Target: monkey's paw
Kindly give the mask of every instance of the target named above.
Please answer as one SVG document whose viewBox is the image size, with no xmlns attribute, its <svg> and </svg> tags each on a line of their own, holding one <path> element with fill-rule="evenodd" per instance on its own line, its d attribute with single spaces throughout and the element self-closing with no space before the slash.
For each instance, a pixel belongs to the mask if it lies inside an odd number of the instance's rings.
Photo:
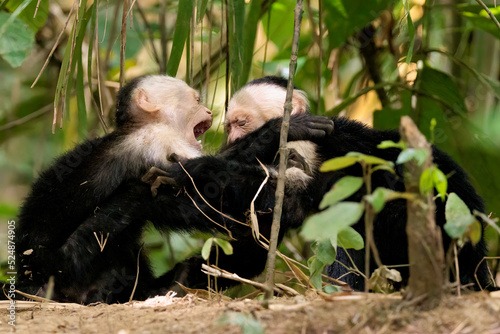
<svg viewBox="0 0 500 334">
<path fill-rule="evenodd" d="M 158 189 L 162 184 L 169 185 L 175 188 L 177 185 L 174 179 L 169 176 L 170 174 L 163 170 L 156 167 L 152 167 L 141 179 L 142 181 L 151 185 L 151 192 L 154 198 L 156 197 Z"/>
</svg>

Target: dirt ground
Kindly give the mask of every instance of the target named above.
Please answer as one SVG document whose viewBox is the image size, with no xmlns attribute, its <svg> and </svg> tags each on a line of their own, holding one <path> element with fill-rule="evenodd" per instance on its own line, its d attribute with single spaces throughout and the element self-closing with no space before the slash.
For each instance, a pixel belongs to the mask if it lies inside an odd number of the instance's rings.
<svg viewBox="0 0 500 334">
<path fill-rule="evenodd" d="M 258 300 L 224 301 L 217 297 L 213 300 L 207 300 L 191 295 L 181 298 L 171 298 L 171 305 L 146 307 L 145 302 L 135 304 L 82 306 L 75 304 L 67 304 L 28 302 L 18 302 L 16 312 L 16 327 L 9 325 L 7 304 L 0 304 L 0 333 L 16 332 L 21 333 L 112 333 L 120 334 L 135 333 L 271 333 L 275 334 L 284 333 L 424 333 L 481 333 L 500 334 L 500 294 L 473 293 L 466 296 L 445 298 L 439 307 L 431 311 L 417 311 L 412 306 L 404 304 L 398 295 L 387 296 L 371 294 L 340 295 L 329 300 L 313 297 L 277 298 L 271 302 L 269 309 L 265 309 Z"/>
</svg>

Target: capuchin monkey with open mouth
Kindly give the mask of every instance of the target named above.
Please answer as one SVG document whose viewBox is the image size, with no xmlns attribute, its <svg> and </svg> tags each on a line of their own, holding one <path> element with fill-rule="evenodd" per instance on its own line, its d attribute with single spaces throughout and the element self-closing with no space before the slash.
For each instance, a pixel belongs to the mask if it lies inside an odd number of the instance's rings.
<svg viewBox="0 0 500 334">
<path fill-rule="evenodd" d="M 144 222 L 137 222 L 133 227 L 115 219 L 109 209 L 126 210 L 117 199 L 128 196 L 124 183 L 130 180 L 140 180 L 141 176 L 153 166 L 161 166 L 165 168 L 171 164 L 169 157 L 173 154 L 187 159 L 201 156 L 201 145 L 196 139 L 211 127 L 213 113 L 200 103 L 199 93 L 180 80 L 165 76 L 144 76 L 133 80 L 118 92 L 116 108 L 116 130 L 103 137 L 86 141 L 56 160 L 52 166 L 40 174 L 21 208 L 16 233 L 16 252 L 18 268 L 18 289 L 27 293 L 45 296 L 48 287 L 49 277 L 54 276 L 54 299 L 81 302 L 124 300 L 122 294 L 130 294 L 132 284 L 124 283 L 128 278 L 136 276 L 140 237 Z M 142 268 L 141 281 L 147 282 L 152 279 L 147 260 L 143 255 L 140 262 Z M 107 212 L 107 217 L 100 212 Z"/>
<path fill-rule="evenodd" d="M 396 131 L 382 131 L 367 127 L 361 123 L 342 117 L 332 117 L 336 128 L 331 134 L 315 142 L 295 142 L 289 143 L 296 160 L 304 162 L 308 167 L 304 171 L 315 177 L 309 184 L 314 210 L 318 207 L 320 200 L 336 181 L 346 175 L 362 176 L 361 166 L 357 165 L 336 172 L 324 173 L 317 173 L 317 166 L 326 160 L 343 156 L 349 152 L 354 151 L 395 162 L 400 152 L 399 148 L 379 149 L 376 145 L 385 140 L 400 141 L 400 134 Z M 287 85 L 287 80 L 277 77 L 265 77 L 250 82 L 235 93 L 229 104 L 226 116 L 226 127 L 229 145 L 244 138 L 255 139 L 255 143 L 249 144 L 253 153 L 249 157 L 257 157 L 264 163 L 270 163 L 275 148 L 261 143 L 255 135 L 259 128 L 267 126 L 282 117 Z M 408 264 L 408 247 L 406 231 L 407 212 L 405 199 L 388 202 L 384 209 L 376 216 L 374 224 L 374 239 L 383 265 L 401 265 Z M 483 200 L 476 192 L 463 169 L 448 155 L 432 146 L 434 162 L 448 177 L 448 193 L 454 192 L 466 203 L 469 209 L 484 212 Z M 486 254 L 486 245 L 483 237 L 475 246 L 468 242 L 461 248 L 458 257 L 461 284 L 473 284 L 475 289 L 491 287 L 492 282 L 489 277 L 486 261 L 480 262 Z M 340 278 L 356 290 L 364 290 L 364 281 L 363 277 L 345 268 L 341 263 L 349 267 L 355 266 L 361 270 L 365 267 L 365 251 L 339 248 L 335 263 L 328 268 L 328 274 L 334 278 Z M 396 165 L 396 176 L 386 171 L 377 171 L 372 174 L 372 189 L 383 187 L 402 192 L 405 191 L 402 165 Z M 305 93 L 294 88 L 292 102 L 292 117 L 299 117 L 309 112 L 309 104 Z M 438 197 L 436 201 L 436 223 L 442 228 L 445 222 L 445 202 Z M 396 288 L 406 285 L 409 275 L 408 267 L 398 268 L 402 275 L 403 281 L 401 285 L 395 284 Z M 360 201 L 367 191 L 364 187 L 347 200 L 352 201 Z M 353 226 L 363 237 L 365 234 L 363 217 Z M 448 249 L 451 241 L 447 234 L 442 230 L 444 249 Z M 373 258 L 370 264 L 371 273 L 377 268 Z M 292 226 L 283 222 L 282 229 Z M 473 275 L 477 266 L 477 281 Z M 350 257 L 345 253 L 349 251 Z"/>
</svg>

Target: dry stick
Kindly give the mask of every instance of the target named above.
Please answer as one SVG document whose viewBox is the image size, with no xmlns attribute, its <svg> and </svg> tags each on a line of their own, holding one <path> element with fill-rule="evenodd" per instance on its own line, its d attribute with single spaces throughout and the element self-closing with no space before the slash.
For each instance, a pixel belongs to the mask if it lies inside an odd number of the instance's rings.
<svg viewBox="0 0 500 334">
<path fill-rule="evenodd" d="M 457 294 L 460 298 L 461 294 L 460 273 L 459 267 L 458 256 L 457 246 L 456 242 L 454 242 L 453 247 L 454 255 L 454 259 L 456 270 Z"/>
<path fill-rule="evenodd" d="M 108 133 L 108 127 L 104 119 L 103 115 L 104 115 L 102 95 L 101 76 L 100 66 L 101 66 L 100 62 L 100 58 L 98 36 L 98 26 L 99 28 L 98 21 L 96 18 L 95 23 L 95 31 L 92 43 L 95 43 L 93 48 L 95 53 L 96 63 L 97 87 L 97 92 L 99 99 L 99 106 L 97 106 L 97 103 L 93 97 L 91 98 L 95 105 L 95 109 L 98 116 L 100 122 L 103 127 L 105 133 Z M 96 1 L 96 16 L 100 15 L 99 14 L 99 6 Z M 91 77 L 91 72 L 88 76 Z M 90 57 L 93 55 L 87 55 Z M 89 82 L 89 86 L 92 84 Z"/>
<path fill-rule="evenodd" d="M 500 257 L 494 256 L 492 257 L 483 257 L 479 263 L 477 265 L 474 272 L 474 276 L 476 280 L 476 281 L 482 292 L 484 289 L 481 285 L 478 279 L 477 275 L 477 271 L 482 262 L 486 260 L 491 260 L 500 259 Z M 493 277 L 492 282 L 495 283 L 495 281 Z"/>
<path fill-rule="evenodd" d="M 222 16 L 223 14 L 224 16 L 224 4 L 225 2 L 226 14 L 225 20 L 226 26 L 226 45 L 228 46 L 226 50 L 226 67 L 225 90 L 225 97 L 224 110 L 228 110 L 229 95 L 230 73 L 229 74 L 230 67 L 229 34 L 229 19 L 228 0 L 224 0 L 226 1 L 221 1 Z M 222 28 L 221 31 L 221 37 L 223 33 L 223 32 Z"/>
<path fill-rule="evenodd" d="M 298 0 L 295 8 L 294 31 L 291 58 L 289 68 L 289 77 L 287 89 L 286 100 L 284 107 L 284 115 L 280 135 L 280 160 L 277 187 L 275 194 L 275 206 L 273 216 L 269 249 L 266 268 L 266 282 L 265 305 L 268 306 L 268 300 L 273 296 L 274 279 L 275 265 L 277 244 L 279 233 L 284 193 L 286 165 L 288 156 L 287 139 L 292 102 L 293 83 L 294 75 L 296 69 L 297 61 L 298 46 L 303 9 L 303 0 Z"/>
<path fill-rule="evenodd" d="M 236 274 L 228 272 L 213 265 L 209 266 L 202 264 L 202 272 L 209 275 L 216 277 L 220 277 L 232 280 L 251 285 L 255 287 L 264 291 L 266 290 L 266 285 L 262 283 L 257 282 L 247 279 L 241 277 Z M 277 287 L 274 287 L 274 291 L 281 294 L 288 294 L 289 290 L 283 290 Z"/>
<path fill-rule="evenodd" d="M 59 44 L 59 42 L 63 34 L 66 30 L 68 24 L 71 18 L 73 12 L 76 6 L 72 6 L 68 15 L 68 17 L 63 28 L 57 38 L 55 43 L 50 52 L 42 68 L 32 84 L 30 88 L 33 88 L 41 76 L 43 72 L 47 66 L 52 56 Z"/>
<path fill-rule="evenodd" d="M 122 19 L 121 33 L 120 46 L 120 88 L 124 86 L 125 80 L 125 51 L 126 45 L 127 23 L 127 13 L 128 1 L 130 0 L 124 0 L 123 2 Z"/>
</svg>

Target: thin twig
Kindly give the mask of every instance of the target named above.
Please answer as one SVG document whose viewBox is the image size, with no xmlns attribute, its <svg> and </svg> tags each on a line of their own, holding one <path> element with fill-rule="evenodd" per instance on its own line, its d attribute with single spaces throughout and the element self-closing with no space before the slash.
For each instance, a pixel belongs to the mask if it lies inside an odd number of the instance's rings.
<svg viewBox="0 0 500 334">
<path fill-rule="evenodd" d="M 136 277 L 133 289 L 129 299 L 129 302 L 131 302 L 135 293 L 138 283 L 140 267 L 140 257 L 141 251 L 143 247 L 143 245 L 142 244 L 138 252 L 137 261 L 137 270 Z"/>
<path fill-rule="evenodd" d="M 269 174 L 268 170 L 262 163 L 258 158 L 257 160 L 266 173 L 266 177 L 258 189 L 253 199 L 250 204 L 250 213 L 252 228 L 253 235 L 255 240 L 258 241 L 260 233 L 259 230 L 259 226 L 257 216 L 255 212 L 255 202 L 262 189 L 267 182 L 269 178 Z"/>
<path fill-rule="evenodd" d="M 59 42 L 62 36 L 66 30 L 68 24 L 71 18 L 73 12 L 76 6 L 72 6 L 68 15 L 68 17 L 63 28 L 62 28 L 60 33 L 58 36 L 54 45 L 49 53 L 48 57 L 46 58 L 45 62 L 36 78 L 35 79 L 30 88 L 33 88 L 36 84 L 44 71 L 53 55 L 59 44 Z"/>
<path fill-rule="evenodd" d="M 236 274 L 228 272 L 213 265 L 209 266 L 205 264 L 202 264 L 202 272 L 209 275 L 216 277 L 221 277 L 227 279 L 233 280 L 238 282 L 251 285 L 255 287 L 264 291 L 266 287 L 265 284 L 257 282 L 247 279 L 241 277 Z M 288 289 L 282 289 L 274 286 L 274 291 L 279 294 L 290 295 L 296 295 L 290 293 Z"/>
<path fill-rule="evenodd" d="M 246 224 L 235 219 L 221 212 L 212 206 L 201 194 L 197 188 L 193 178 L 191 176 L 184 167 L 181 162 L 178 162 L 181 167 L 190 179 L 192 183 L 195 190 L 203 201 L 212 209 L 224 217 L 237 223 L 246 226 L 248 226 L 248 224 Z"/>
<path fill-rule="evenodd" d="M 10 129 L 23 124 L 29 121 L 45 114 L 52 110 L 53 104 L 49 104 L 44 107 L 19 119 L 12 121 L 1 126 L 0 127 L 0 132 Z"/>
<path fill-rule="evenodd" d="M 294 76 L 297 64 L 297 59 L 300 31 L 303 9 L 303 0 L 298 0 L 295 9 L 294 30 L 291 57 L 289 68 L 289 77 L 287 89 L 286 99 L 284 107 L 284 115 L 280 133 L 280 148 L 279 146 L 280 158 L 278 180 L 275 194 L 275 206 L 273 214 L 273 218 L 267 262 L 266 279 L 265 307 L 273 294 L 275 265 L 277 244 L 278 240 L 282 210 L 285 184 L 286 161 L 288 157 L 287 137 L 289 125 L 290 115 L 292 108 L 292 97 Z"/>
<path fill-rule="evenodd" d="M 486 5 L 483 1 L 479 0 L 476 0 L 476 1 L 488 14 L 492 20 L 496 25 L 500 30 L 500 23 L 495 16 Z M 495 5 L 496 7 L 496 4 Z"/>
<path fill-rule="evenodd" d="M 127 13 L 128 1 L 130 0 L 124 0 L 123 2 L 122 19 L 121 31 L 120 48 L 120 87 L 123 87 L 125 83 L 125 54 L 126 46 L 127 24 Z"/>
<path fill-rule="evenodd" d="M 209 220 L 218 226 L 227 231 L 228 235 L 231 239 L 234 239 L 230 230 L 226 227 L 218 223 L 212 219 L 205 213 L 201 209 L 194 200 L 189 194 L 190 193 L 185 192 L 186 194 L 191 200 L 195 206 L 198 210 L 200 212 Z"/>
</svg>

